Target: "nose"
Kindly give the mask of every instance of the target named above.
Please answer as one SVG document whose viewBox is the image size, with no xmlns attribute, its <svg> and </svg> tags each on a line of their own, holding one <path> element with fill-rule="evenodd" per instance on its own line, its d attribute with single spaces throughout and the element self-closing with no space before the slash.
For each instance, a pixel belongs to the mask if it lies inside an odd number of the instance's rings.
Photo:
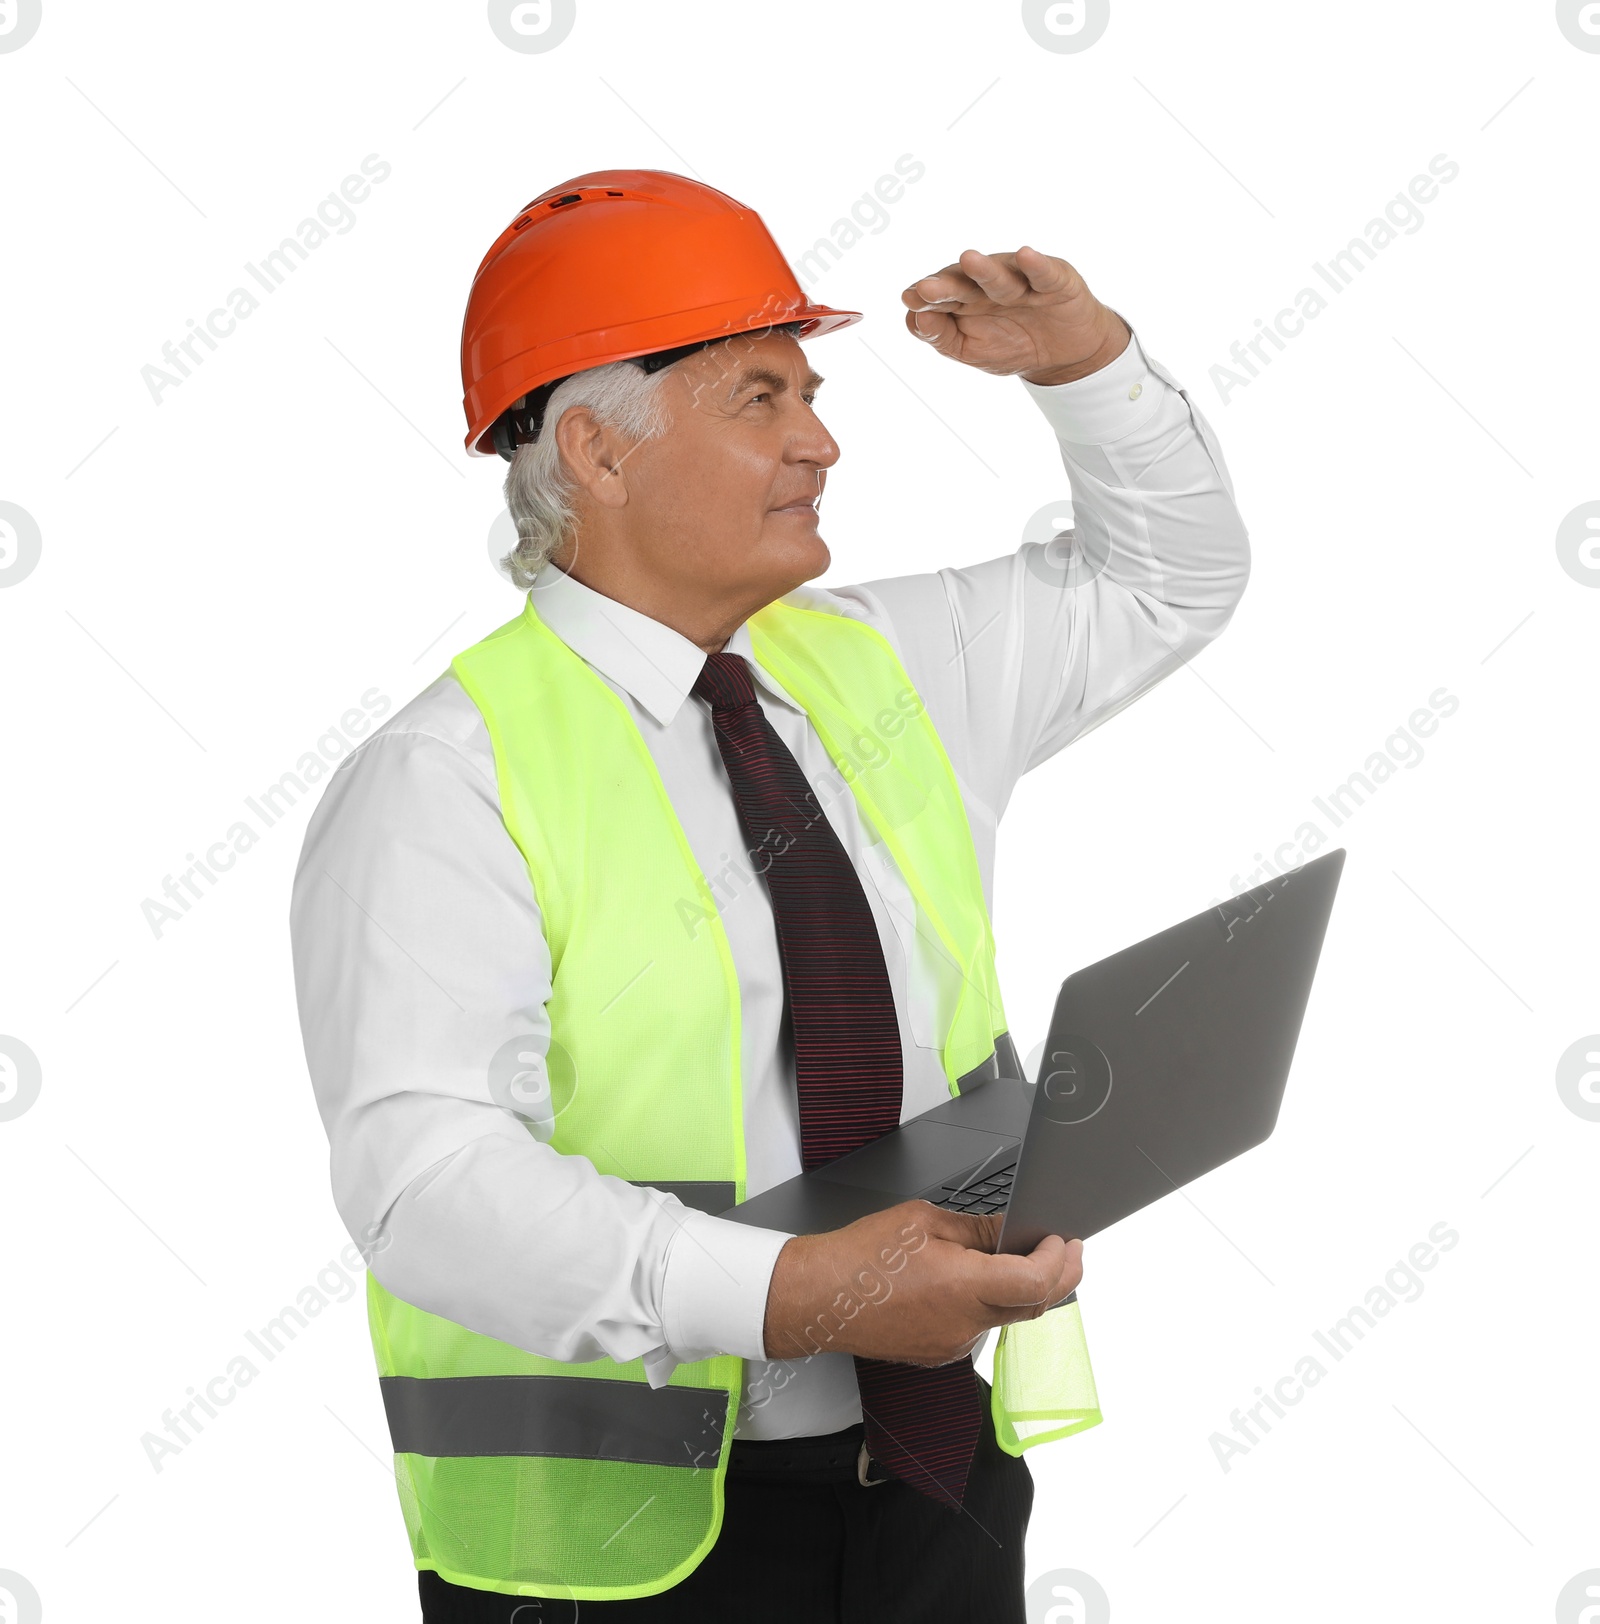
<svg viewBox="0 0 1600 1624">
<path fill-rule="evenodd" d="M 788 461 L 814 463 L 821 471 L 830 468 L 840 459 L 841 449 L 821 421 L 814 408 L 802 402 L 804 416 L 791 440 Z"/>
</svg>

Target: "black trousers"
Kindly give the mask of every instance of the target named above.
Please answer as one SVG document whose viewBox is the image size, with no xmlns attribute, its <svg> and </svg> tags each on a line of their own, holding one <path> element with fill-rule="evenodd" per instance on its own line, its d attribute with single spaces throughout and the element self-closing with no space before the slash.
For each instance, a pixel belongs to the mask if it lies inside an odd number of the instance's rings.
<svg viewBox="0 0 1600 1624">
<path fill-rule="evenodd" d="M 718 1540 L 701 1564 L 678 1585 L 652 1596 L 618 1601 L 573 1601 L 517 1597 L 450 1584 L 427 1570 L 418 1574 L 424 1624 L 670 1624 L 691 1620 L 698 1624 L 913 1624 L 946 1617 L 967 1624 L 1024 1624 L 1024 1538 L 1033 1500 L 1033 1483 L 1026 1461 L 1001 1451 L 986 1417 L 961 1512 L 953 1511 L 895 1480 L 864 1488 L 857 1480 L 853 1464 L 827 1481 L 808 1481 L 818 1474 L 773 1467 L 762 1457 L 788 1453 L 775 1444 L 734 1444 L 725 1487 L 725 1514 Z M 832 1437 L 846 1445 L 861 1436 L 860 1424 Z"/>
</svg>

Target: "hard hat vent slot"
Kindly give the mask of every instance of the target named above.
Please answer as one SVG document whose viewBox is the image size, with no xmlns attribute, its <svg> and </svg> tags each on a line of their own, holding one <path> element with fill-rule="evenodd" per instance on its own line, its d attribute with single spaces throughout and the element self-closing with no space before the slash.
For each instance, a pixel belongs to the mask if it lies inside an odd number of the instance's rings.
<svg viewBox="0 0 1600 1624">
<path fill-rule="evenodd" d="M 627 193 L 620 190 L 607 189 L 602 193 L 592 193 L 572 192 L 547 200 L 544 206 L 549 210 L 555 210 L 585 200 L 585 196 L 627 197 Z M 532 211 L 540 200 L 536 199 L 525 205 L 513 221 L 510 229 L 520 231 L 532 222 L 535 217 Z"/>
</svg>

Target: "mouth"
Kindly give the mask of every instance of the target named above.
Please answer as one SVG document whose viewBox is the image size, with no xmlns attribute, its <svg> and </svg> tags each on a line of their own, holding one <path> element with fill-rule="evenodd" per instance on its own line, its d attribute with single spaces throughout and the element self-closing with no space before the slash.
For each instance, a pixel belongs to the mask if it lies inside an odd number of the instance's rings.
<svg viewBox="0 0 1600 1624">
<path fill-rule="evenodd" d="M 816 515 L 815 496 L 802 501 L 798 501 L 770 510 L 775 513 Z"/>
</svg>

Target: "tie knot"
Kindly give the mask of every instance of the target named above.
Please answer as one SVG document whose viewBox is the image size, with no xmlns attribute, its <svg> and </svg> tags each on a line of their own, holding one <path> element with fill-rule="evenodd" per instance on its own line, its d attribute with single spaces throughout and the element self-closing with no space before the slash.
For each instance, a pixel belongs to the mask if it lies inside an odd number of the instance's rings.
<svg viewBox="0 0 1600 1624">
<path fill-rule="evenodd" d="M 708 655 L 703 668 L 692 689 L 694 694 L 710 701 L 714 711 L 731 710 L 755 703 L 753 683 L 746 662 L 742 656 L 719 652 Z"/>
</svg>

